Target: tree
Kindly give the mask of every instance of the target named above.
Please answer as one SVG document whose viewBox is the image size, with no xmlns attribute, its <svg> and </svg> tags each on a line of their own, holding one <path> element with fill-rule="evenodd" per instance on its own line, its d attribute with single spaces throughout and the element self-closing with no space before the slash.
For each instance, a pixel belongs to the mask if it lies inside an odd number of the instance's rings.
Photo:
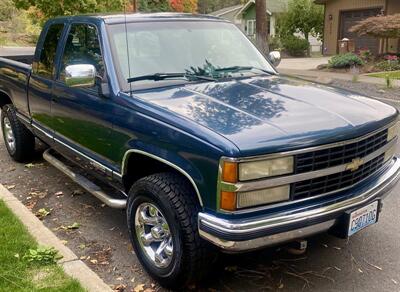
<svg viewBox="0 0 400 292">
<path fill-rule="evenodd" d="M 13 0 L 3 0 L 1 1 L 0 2 L 0 21 L 6 21 L 10 20 L 16 11 L 14 4 L 12 1 Z"/>
<path fill-rule="evenodd" d="M 267 26 L 268 24 L 266 10 L 267 12 L 266 5 L 266 1 L 264 0 L 256 0 L 255 4 L 256 6 L 256 42 L 258 47 L 261 51 L 262 53 L 267 54 L 269 53 L 269 49 L 267 41 L 268 33 Z"/>
<path fill-rule="evenodd" d="M 395 15 L 381 16 L 383 15 L 368 18 L 359 22 L 354 26 L 349 29 L 350 32 L 354 32 L 361 36 L 366 35 L 385 40 L 385 42 L 381 42 L 382 45 L 379 51 L 383 52 L 384 44 L 386 44 L 386 53 L 389 49 L 389 39 L 400 38 L 400 14 L 393 14 Z"/>
<path fill-rule="evenodd" d="M 177 12 L 182 12 L 195 13 L 197 10 L 197 0 L 170 0 L 170 5 L 173 10 Z"/>
<path fill-rule="evenodd" d="M 126 0 L 115 0 L 111 1 L 107 0 L 66 0 L 62 1 L 46 0 L 13 0 L 16 8 L 21 9 L 36 11 L 36 17 L 42 17 L 39 22 L 43 23 L 47 19 L 53 17 L 64 15 L 70 15 L 92 13 L 107 12 L 122 11 Z"/>
<path fill-rule="evenodd" d="M 138 10 L 142 12 L 162 12 L 171 11 L 169 0 L 139 0 L 138 3 Z"/>
<path fill-rule="evenodd" d="M 249 0 L 198 0 L 198 12 L 202 14 L 206 14 L 228 7 L 236 5 L 243 4 Z"/>
<path fill-rule="evenodd" d="M 282 38 L 289 35 L 293 35 L 295 33 L 302 33 L 305 39 L 309 41 L 310 34 L 321 39 L 323 35 L 324 21 L 324 13 L 323 6 L 314 4 L 314 0 L 291 0 L 288 5 L 288 12 L 282 15 L 279 19 L 279 33 Z"/>
</svg>

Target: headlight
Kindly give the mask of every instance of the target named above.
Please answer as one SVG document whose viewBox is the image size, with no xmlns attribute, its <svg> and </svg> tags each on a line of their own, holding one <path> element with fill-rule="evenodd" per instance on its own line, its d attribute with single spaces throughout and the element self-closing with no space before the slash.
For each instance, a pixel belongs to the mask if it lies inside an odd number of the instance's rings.
<svg viewBox="0 0 400 292">
<path fill-rule="evenodd" d="M 387 141 L 391 141 L 393 138 L 397 137 L 400 130 L 400 121 L 399 121 L 394 124 L 394 125 L 389 128 L 388 127 Z"/>
<path fill-rule="evenodd" d="M 240 208 L 251 207 L 255 206 L 268 204 L 285 201 L 289 200 L 290 196 L 290 189 L 289 185 L 286 185 L 273 188 L 259 190 L 255 191 L 243 192 L 239 192 L 237 195 L 237 207 Z"/>
<path fill-rule="evenodd" d="M 279 158 L 250 162 L 239 163 L 239 180 L 244 181 L 262 178 L 292 173 L 293 171 L 294 160 L 292 156 L 287 157 Z"/>
</svg>

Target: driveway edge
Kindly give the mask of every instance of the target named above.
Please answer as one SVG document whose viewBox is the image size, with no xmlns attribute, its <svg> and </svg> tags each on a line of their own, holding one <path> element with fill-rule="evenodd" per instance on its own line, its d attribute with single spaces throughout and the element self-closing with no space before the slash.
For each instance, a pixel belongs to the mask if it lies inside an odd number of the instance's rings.
<svg viewBox="0 0 400 292">
<path fill-rule="evenodd" d="M 57 263 L 62 267 L 66 274 L 79 281 L 83 288 L 91 292 L 106 291 L 112 291 L 110 287 L 94 272 L 83 262 L 66 246 L 30 211 L 10 192 L 0 183 L 0 199 L 4 201 L 7 206 L 17 217 L 24 225 L 29 233 L 35 238 L 39 245 L 49 247 L 53 247 L 64 257 Z"/>
</svg>

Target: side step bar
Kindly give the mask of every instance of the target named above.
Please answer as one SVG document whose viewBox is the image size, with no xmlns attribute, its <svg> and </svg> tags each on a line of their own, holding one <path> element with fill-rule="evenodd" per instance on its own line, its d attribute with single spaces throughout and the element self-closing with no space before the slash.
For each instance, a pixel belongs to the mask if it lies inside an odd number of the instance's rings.
<svg viewBox="0 0 400 292">
<path fill-rule="evenodd" d="M 115 199 L 111 197 L 104 192 L 103 192 L 101 188 L 83 176 L 79 174 L 75 173 L 62 162 L 50 153 L 50 148 L 43 153 L 43 158 L 52 165 L 59 170 L 65 174 L 76 183 L 110 207 L 115 208 L 121 209 L 126 208 L 127 201 L 123 199 Z"/>
</svg>

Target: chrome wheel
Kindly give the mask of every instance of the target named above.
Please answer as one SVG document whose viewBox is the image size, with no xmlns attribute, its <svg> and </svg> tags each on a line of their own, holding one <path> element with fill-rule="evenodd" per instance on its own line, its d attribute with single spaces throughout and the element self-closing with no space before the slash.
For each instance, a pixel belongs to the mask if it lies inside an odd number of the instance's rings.
<svg viewBox="0 0 400 292">
<path fill-rule="evenodd" d="M 174 251 L 173 246 L 172 234 L 171 234 L 169 226 L 163 214 L 154 204 L 148 203 L 141 203 L 137 209 L 135 215 L 135 225 L 136 235 L 141 248 L 148 259 L 158 268 L 166 268 L 171 263 Z"/>
<path fill-rule="evenodd" d="M 15 139 L 15 137 L 11 126 L 10 119 L 9 121 L 8 117 L 5 117 L 3 121 L 4 123 L 4 128 L 3 128 L 5 140 L 10 151 L 10 152 L 14 152 L 16 148 Z"/>
</svg>

